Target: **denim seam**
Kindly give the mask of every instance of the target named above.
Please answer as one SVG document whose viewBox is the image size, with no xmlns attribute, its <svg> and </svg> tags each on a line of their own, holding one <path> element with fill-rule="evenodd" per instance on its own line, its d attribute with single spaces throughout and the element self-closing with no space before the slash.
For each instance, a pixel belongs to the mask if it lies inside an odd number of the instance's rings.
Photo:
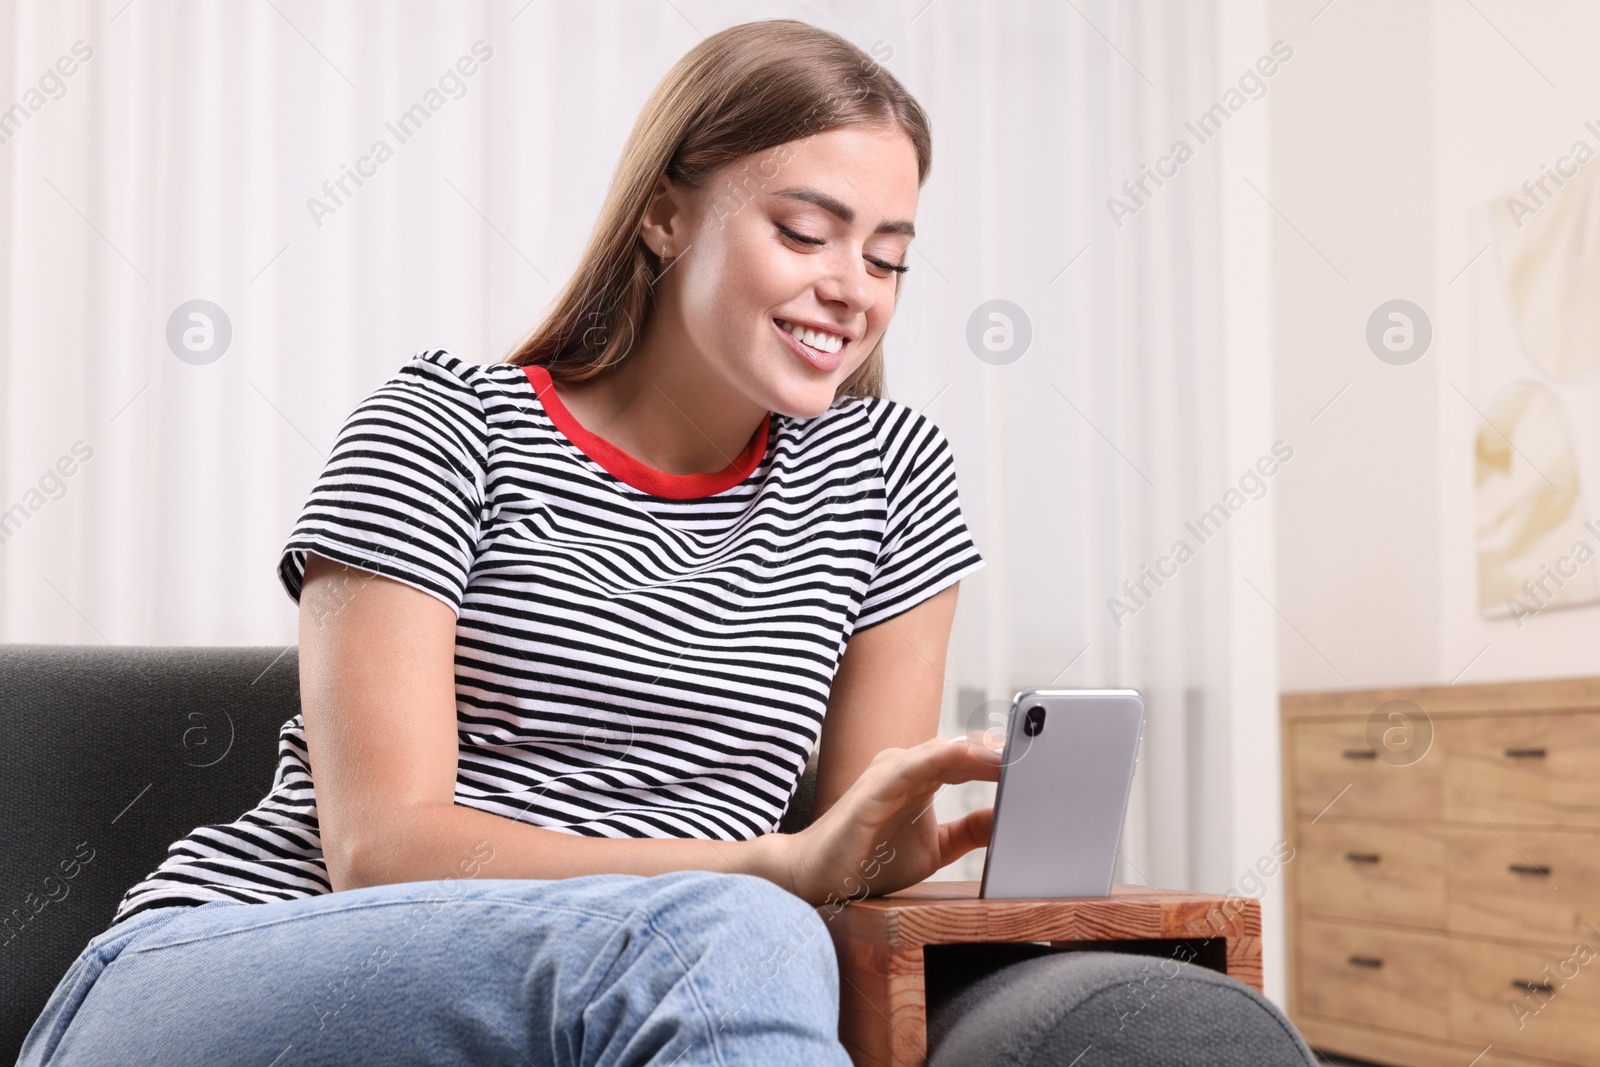
<svg viewBox="0 0 1600 1067">
<path fill-rule="evenodd" d="M 135 950 L 138 940 L 149 933 L 162 928 L 180 916 L 183 912 L 175 909 L 156 922 L 150 922 L 119 932 L 125 939 L 130 939 L 135 943 L 131 946 L 125 944 L 114 956 L 108 958 L 105 953 L 106 945 L 115 942 L 115 938 L 86 949 L 84 954 L 92 953 L 103 966 L 108 965 L 117 958 Z M 110 928 L 102 933 L 112 933 Z"/>
<path fill-rule="evenodd" d="M 305 915 L 271 919 L 234 930 L 220 931 L 153 946 L 136 945 L 125 951 L 123 955 L 141 952 L 150 952 L 197 943 L 218 937 L 264 929 L 285 923 L 298 921 L 313 916 Z M 540 911 L 580 916 L 620 923 L 626 920 L 612 914 L 587 911 L 583 909 L 561 906 L 536 904 L 524 901 L 487 897 L 474 899 L 479 903 L 494 903 Z M 426 899 L 404 901 L 385 901 L 352 905 L 340 910 L 345 913 L 384 908 L 409 907 L 433 902 Z M 318 912 L 313 915 L 331 914 L 328 912 Z M 445 903 L 460 903 L 464 901 L 456 900 Z"/>
<path fill-rule="evenodd" d="M 683 971 L 685 983 L 689 988 L 694 1004 L 701 1014 L 705 1022 L 714 1061 L 719 1065 L 725 1065 L 725 1060 L 717 1040 L 717 1029 L 712 1024 L 711 1013 L 692 975 L 685 958 L 670 935 L 660 929 L 651 916 L 645 915 L 643 924 L 665 943 Z"/>
</svg>

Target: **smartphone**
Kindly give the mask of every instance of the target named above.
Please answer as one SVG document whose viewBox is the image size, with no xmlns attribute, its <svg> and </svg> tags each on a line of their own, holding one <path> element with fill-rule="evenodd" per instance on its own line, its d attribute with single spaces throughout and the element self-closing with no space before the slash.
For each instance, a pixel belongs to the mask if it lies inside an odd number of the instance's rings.
<svg viewBox="0 0 1600 1067">
<path fill-rule="evenodd" d="M 1009 713 L 990 838 L 979 893 L 985 899 L 1104 897 L 1110 893 L 1144 722 L 1144 697 L 1135 689 L 1031 689 L 1016 693 Z"/>
</svg>

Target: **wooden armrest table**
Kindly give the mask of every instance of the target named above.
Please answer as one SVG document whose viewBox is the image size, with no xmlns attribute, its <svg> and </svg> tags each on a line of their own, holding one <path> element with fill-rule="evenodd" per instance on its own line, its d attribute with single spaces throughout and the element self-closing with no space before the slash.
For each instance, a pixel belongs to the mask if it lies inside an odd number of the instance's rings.
<svg viewBox="0 0 1600 1067">
<path fill-rule="evenodd" d="M 818 907 L 832 934 L 841 972 L 840 1036 L 857 1067 L 923 1067 L 927 1053 L 925 947 L 952 944 L 1048 942 L 1055 949 L 1135 951 L 1162 956 L 1178 946 L 1189 946 L 1194 961 L 1262 990 L 1259 902 L 1254 899 L 1163 890 L 1117 883 L 1107 898 L 981 900 L 977 881 L 928 881 L 885 896 L 828 903 Z"/>
</svg>

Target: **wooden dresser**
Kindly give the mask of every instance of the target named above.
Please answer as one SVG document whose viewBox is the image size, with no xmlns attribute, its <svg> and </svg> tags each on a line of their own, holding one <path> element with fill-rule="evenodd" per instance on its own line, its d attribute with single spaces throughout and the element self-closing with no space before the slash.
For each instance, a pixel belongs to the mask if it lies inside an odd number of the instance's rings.
<svg viewBox="0 0 1600 1067">
<path fill-rule="evenodd" d="M 1600 677 L 1532 682 L 1290 694 L 1281 697 L 1286 835 L 1295 852 L 1285 866 L 1290 1014 L 1313 1047 L 1382 1064 L 1442 1067 L 1554 1064 L 1600 1065 Z"/>
</svg>

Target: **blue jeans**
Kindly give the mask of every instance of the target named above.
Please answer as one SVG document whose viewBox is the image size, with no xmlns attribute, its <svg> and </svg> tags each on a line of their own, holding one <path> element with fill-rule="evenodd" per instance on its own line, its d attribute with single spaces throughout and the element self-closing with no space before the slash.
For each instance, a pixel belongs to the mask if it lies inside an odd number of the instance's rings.
<svg viewBox="0 0 1600 1067">
<path fill-rule="evenodd" d="M 831 935 L 817 910 L 775 884 L 754 875 L 679 870 L 652 877 L 608 873 L 560 880 L 460 879 L 380 885 L 267 904 L 214 903 L 141 912 L 94 938 L 62 979 L 24 1043 L 18 1067 L 248 1064 L 253 1067 L 370 1064 L 510 1065 L 547 1067 L 795 1065 L 849 1067 L 851 1061 L 838 1039 L 839 973 Z"/>
</svg>

